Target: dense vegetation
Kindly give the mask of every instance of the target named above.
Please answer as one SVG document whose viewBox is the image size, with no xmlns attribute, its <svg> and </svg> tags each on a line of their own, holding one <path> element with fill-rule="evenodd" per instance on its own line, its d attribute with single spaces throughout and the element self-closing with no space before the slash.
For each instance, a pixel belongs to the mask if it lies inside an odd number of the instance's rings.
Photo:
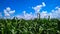
<svg viewBox="0 0 60 34">
<path fill-rule="evenodd" d="M 37 19 L 31 20 L 33 19 L 29 20 L 19 19 L 14 19 L 16 18 L 12 19 L 0 19 L 0 34 L 60 34 L 60 20 L 56 19 L 48 19 L 50 18 L 46 19 L 45 18 L 43 19 L 39 18 L 41 19 Z"/>
</svg>

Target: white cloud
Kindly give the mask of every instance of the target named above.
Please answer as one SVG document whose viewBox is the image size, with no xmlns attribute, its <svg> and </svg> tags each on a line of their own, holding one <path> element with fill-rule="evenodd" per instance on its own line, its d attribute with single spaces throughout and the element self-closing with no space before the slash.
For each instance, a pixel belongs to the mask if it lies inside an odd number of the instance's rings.
<svg viewBox="0 0 60 34">
<path fill-rule="evenodd" d="M 27 13 L 25 12 L 27 11 L 23 11 L 23 15 L 17 15 L 16 17 L 20 19 L 21 18 L 25 19 L 26 20 L 37 18 L 38 17 L 34 14 L 31 13 L 33 12 Z"/>
<path fill-rule="evenodd" d="M 42 2 L 42 5 L 38 5 L 34 7 L 31 8 L 35 10 L 35 13 L 37 13 L 43 8 L 41 7 L 45 7 L 46 6 L 44 2 Z"/>
<path fill-rule="evenodd" d="M 27 11 L 23 11 L 24 15 L 26 12 Z"/>
<path fill-rule="evenodd" d="M 23 11 L 24 16 L 26 13 L 26 11 Z"/>
<path fill-rule="evenodd" d="M 5 14 L 8 13 L 4 8 L 4 12 Z"/>
<path fill-rule="evenodd" d="M 8 8 L 4 9 L 4 14 L 5 16 L 9 16 L 14 13 L 15 13 L 15 10 L 11 11 L 11 8 L 10 7 L 6 7 Z"/>
<path fill-rule="evenodd" d="M 8 13 L 6 13 L 5 16 L 10 16 L 10 14 Z"/>
<path fill-rule="evenodd" d="M 60 8 L 58 7 L 54 8 L 57 10 L 53 10 L 49 13 L 45 11 L 42 11 L 41 13 L 41 17 L 43 17 L 43 19 L 45 15 L 47 19 L 48 16 L 50 16 L 50 18 L 60 18 Z"/>
<path fill-rule="evenodd" d="M 56 10 L 52 11 L 53 13 L 52 14 L 54 18 L 60 18 L 60 8 L 58 8 L 60 7 L 56 8 Z"/>
<path fill-rule="evenodd" d="M 11 14 L 15 13 L 15 10 L 11 11 L 8 12 Z"/>
<path fill-rule="evenodd" d="M 24 16 L 20 15 L 15 16 L 19 19 L 24 18 Z"/>
<path fill-rule="evenodd" d="M 9 7 L 7 7 L 6 10 L 9 11 L 12 9 Z"/>
<path fill-rule="evenodd" d="M 5 16 L 9 16 L 11 15 L 7 12 L 8 11 L 4 9 L 4 12 Z"/>
<path fill-rule="evenodd" d="M 26 13 L 24 13 L 24 19 L 32 19 L 32 11 L 30 14 Z M 26 11 L 25 10 L 25 12 L 26 12 Z"/>
<path fill-rule="evenodd" d="M 46 6 L 44 2 L 41 3 L 43 4 L 41 5 Z"/>
<path fill-rule="evenodd" d="M 60 18 L 60 8 L 58 7 L 54 8 L 57 10 L 51 10 L 51 12 L 49 13 L 46 11 L 42 11 L 41 13 L 41 17 L 43 17 L 43 19 L 45 15 L 47 19 L 48 16 L 50 16 L 50 18 Z"/>
<path fill-rule="evenodd" d="M 37 5 L 36 7 L 32 7 L 35 11 L 35 13 L 40 13 L 41 18 L 48 18 L 49 14 L 50 15 L 50 18 L 60 18 L 60 8 L 58 6 L 54 9 L 56 10 L 53 10 L 49 13 L 46 11 L 38 12 L 43 8 L 41 7 L 45 7 L 47 5 L 43 2 L 42 1 L 42 5 Z"/>
<path fill-rule="evenodd" d="M 43 5 L 36 5 L 38 6 L 32 8 L 36 11 L 34 12 L 39 12 L 42 6 Z"/>
<path fill-rule="evenodd" d="M 32 19 L 37 18 L 37 14 L 35 13 L 40 13 L 40 17 L 43 18 L 48 18 L 49 15 L 51 19 L 52 18 L 60 18 L 60 8 L 58 7 L 54 8 L 57 10 L 52 10 L 52 11 L 48 13 L 49 12 L 45 11 L 40 12 L 40 10 L 43 9 L 41 8 L 46 6 L 44 2 L 42 2 L 42 5 L 38 5 L 34 7 L 31 8 L 35 10 L 34 15 L 32 12 L 28 13 L 25 12 L 27 11 L 23 11 L 23 15 L 18 15 L 15 17 L 26 19 L 27 20 L 28 19 Z M 10 15 L 15 13 L 15 10 L 12 10 L 11 12 L 11 8 L 8 7 L 5 9 L 4 10 L 5 17 L 6 16 L 12 16 Z M 7 17 L 9 18 L 11 17 Z"/>
<path fill-rule="evenodd" d="M 43 9 L 41 8 L 46 6 L 44 2 L 42 2 L 42 5 L 38 5 L 35 7 L 33 7 L 31 8 L 35 10 L 34 15 L 32 12 L 28 13 L 25 12 L 27 11 L 23 11 L 24 16 L 20 15 L 16 16 L 19 18 L 22 18 L 27 20 L 28 19 L 32 19 L 37 18 L 37 14 L 35 13 L 40 13 L 40 17 L 43 18 L 48 18 L 49 15 L 51 19 L 52 18 L 60 18 L 60 8 L 58 7 L 57 6 L 54 10 L 50 10 L 52 11 L 48 13 L 49 12 L 45 11 L 40 12 L 40 10 Z"/>
<path fill-rule="evenodd" d="M 36 13 L 41 13 L 39 12 L 42 8 L 42 7 L 46 6 L 44 2 L 42 2 L 42 5 L 38 5 L 34 7 L 31 8 L 35 10 L 35 12 L 33 15 L 31 11 L 28 15 L 28 13 L 25 12 L 27 11 L 23 11 L 24 16 L 19 15 L 16 17 L 20 18 L 23 17 L 25 19 L 32 19 L 37 18 L 37 14 Z M 46 14 L 43 12 L 42 13 L 45 17 Z"/>
<path fill-rule="evenodd" d="M 42 11 L 40 14 L 41 18 L 48 18 L 48 14 L 47 11 Z"/>
</svg>

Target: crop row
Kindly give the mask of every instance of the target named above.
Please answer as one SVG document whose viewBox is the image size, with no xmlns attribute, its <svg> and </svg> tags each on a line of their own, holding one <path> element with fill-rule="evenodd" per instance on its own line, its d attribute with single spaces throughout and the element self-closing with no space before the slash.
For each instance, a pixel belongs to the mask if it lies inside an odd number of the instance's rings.
<svg viewBox="0 0 60 34">
<path fill-rule="evenodd" d="M 0 19 L 0 33 L 3 34 L 60 34 L 60 22 L 59 24 L 60 21 L 57 19 L 38 19 L 30 20 L 18 19 Z"/>
</svg>

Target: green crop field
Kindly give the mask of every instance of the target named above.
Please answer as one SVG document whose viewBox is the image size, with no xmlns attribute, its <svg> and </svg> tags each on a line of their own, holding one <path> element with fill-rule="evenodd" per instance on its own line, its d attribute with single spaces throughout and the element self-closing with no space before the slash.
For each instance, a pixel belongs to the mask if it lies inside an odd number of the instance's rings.
<svg viewBox="0 0 60 34">
<path fill-rule="evenodd" d="M 0 19 L 0 34 L 60 34 L 60 20 L 56 19 L 44 19 L 46 18 L 42 19 L 43 18 L 37 19 L 38 18 L 31 20 L 33 19 L 29 20 L 19 19 L 14 19 L 16 18 L 12 19 Z"/>
</svg>

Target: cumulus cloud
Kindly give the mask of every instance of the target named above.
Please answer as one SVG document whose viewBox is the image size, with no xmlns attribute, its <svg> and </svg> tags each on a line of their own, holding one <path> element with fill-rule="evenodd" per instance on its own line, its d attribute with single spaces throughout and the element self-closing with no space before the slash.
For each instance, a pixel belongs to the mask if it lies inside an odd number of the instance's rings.
<svg viewBox="0 0 60 34">
<path fill-rule="evenodd" d="M 32 19 L 33 15 L 32 17 L 32 12 L 29 13 L 31 14 L 26 13 L 26 11 L 22 11 L 24 12 L 24 19 Z"/>
<path fill-rule="evenodd" d="M 44 2 L 42 2 L 42 5 L 38 5 L 34 7 L 31 8 L 35 10 L 35 11 L 34 15 L 32 12 L 28 13 L 25 12 L 27 11 L 23 11 L 24 16 L 23 14 L 23 16 L 19 15 L 16 17 L 26 19 L 32 19 L 37 18 L 37 14 L 35 13 L 41 13 L 39 11 L 43 8 L 41 7 L 45 7 L 46 6 Z M 46 13 L 42 12 L 41 16 L 43 17 L 46 16 Z M 42 16 L 43 13 L 44 16 Z"/>
<path fill-rule="evenodd" d="M 23 11 L 23 16 L 21 15 L 16 16 L 19 18 L 27 19 L 25 20 L 30 19 L 38 18 L 37 17 L 37 13 L 40 13 L 40 17 L 43 18 L 48 18 L 49 15 L 51 19 L 52 18 L 60 18 L 60 8 L 59 7 L 55 7 L 55 9 L 54 10 L 50 10 L 52 11 L 48 13 L 48 11 L 41 11 L 41 12 L 39 11 L 43 8 L 41 7 L 45 7 L 47 5 L 43 2 L 42 1 L 42 5 L 38 5 L 34 7 L 31 8 L 35 10 L 34 15 L 32 12 L 28 13 L 25 12 L 27 11 Z"/>
<path fill-rule="evenodd" d="M 56 7 L 56 10 L 52 10 L 50 14 L 51 14 L 51 18 L 60 18 L 60 8 L 58 7 Z"/>
<path fill-rule="evenodd" d="M 48 18 L 48 14 L 47 11 L 42 11 L 40 14 L 41 18 Z"/>
<path fill-rule="evenodd" d="M 26 20 L 37 18 L 37 16 L 31 12 L 30 13 L 26 13 L 26 11 L 23 11 L 23 15 L 17 15 L 16 17 L 20 19 L 22 18 Z"/>
<path fill-rule="evenodd" d="M 32 19 L 32 15 L 27 13 L 27 14 L 24 15 L 25 19 Z"/>
<path fill-rule="evenodd" d="M 10 16 L 10 14 L 8 13 L 6 13 L 5 16 Z"/>
<path fill-rule="evenodd" d="M 12 14 L 15 13 L 15 10 L 11 11 L 8 13 Z"/>
<path fill-rule="evenodd" d="M 40 13 L 40 17 L 43 18 L 48 18 L 49 15 L 51 19 L 52 18 L 60 18 L 60 8 L 58 7 L 57 6 L 54 10 L 50 10 L 52 11 L 48 13 L 48 11 L 44 11 L 40 12 L 40 10 L 43 9 L 41 8 L 46 6 L 47 5 L 43 2 L 42 1 L 42 5 L 38 5 L 34 7 L 31 8 L 35 10 L 34 15 L 32 12 L 28 13 L 25 12 L 27 11 L 23 11 L 23 15 L 19 15 L 15 16 L 18 18 L 22 18 L 27 20 L 28 19 L 32 19 L 37 18 L 37 13 Z M 10 15 L 15 13 L 15 10 L 12 10 L 12 12 L 10 7 L 6 7 L 8 8 L 4 9 L 4 12 L 5 16 L 10 16 L 12 16 Z M 9 18 L 10 17 L 8 17 L 8 18 Z"/>
<path fill-rule="evenodd" d="M 46 6 L 47 5 L 43 2 L 42 1 L 42 6 Z"/>
<path fill-rule="evenodd" d="M 20 19 L 25 17 L 24 16 L 20 15 L 15 16 Z"/>
<path fill-rule="evenodd" d="M 5 16 L 9 16 L 11 15 L 7 12 L 8 11 L 4 9 L 4 12 Z"/>
<path fill-rule="evenodd" d="M 38 5 L 34 7 L 31 8 L 35 10 L 35 13 L 37 13 L 43 8 L 41 7 L 45 7 L 46 6 L 44 2 L 42 2 L 42 5 Z"/>
<path fill-rule="evenodd" d="M 15 10 L 12 10 L 12 12 L 10 7 L 6 7 L 8 8 L 4 9 L 4 14 L 5 16 L 9 16 L 14 13 L 15 13 Z"/>
<path fill-rule="evenodd" d="M 9 11 L 12 9 L 9 7 L 7 7 L 6 10 Z"/>
<path fill-rule="evenodd" d="M 23 11 L 24 16 L 26 13 L 26 11 Z"/>
<path fill-rule="evenodd" d="M 51 19 L 52 18 L 60 18 L 60 8 L 58 7 L 56 7 L 55 10 L 51 10 L 51 12 L 49 14 L 47 11 L 43 11 L 40 13 L 42 18 L 48 18 L 49 15 Z"/>
<path fill-rule="evenodd" d="M 36 7 L 32 7 L 35 11 L 36 13 L 39 12 L 42 6 L 43 5 L 37 5 Z"/>
<path fill-rule="evenodd" d="M 34 7 L 32 7 L 35 11 L 35 13 L 40 13 L 40 17 L 43 18 L 48 18 L 49 15 L 51 19 L 52 18 L 60 18 L 59 14 L 60 16 L 60 8 L 58 6 L 54 8 L 56 9 L 50 11 L 52 12 L 48 13 L 47 11 L 43 11 L 41 12 L 39 11 L 43 8 L 41 7 L 45 7 L 47 5 L 43 2 L 42 1 L 42 5 L 38 5 Z"/>
</svg>

